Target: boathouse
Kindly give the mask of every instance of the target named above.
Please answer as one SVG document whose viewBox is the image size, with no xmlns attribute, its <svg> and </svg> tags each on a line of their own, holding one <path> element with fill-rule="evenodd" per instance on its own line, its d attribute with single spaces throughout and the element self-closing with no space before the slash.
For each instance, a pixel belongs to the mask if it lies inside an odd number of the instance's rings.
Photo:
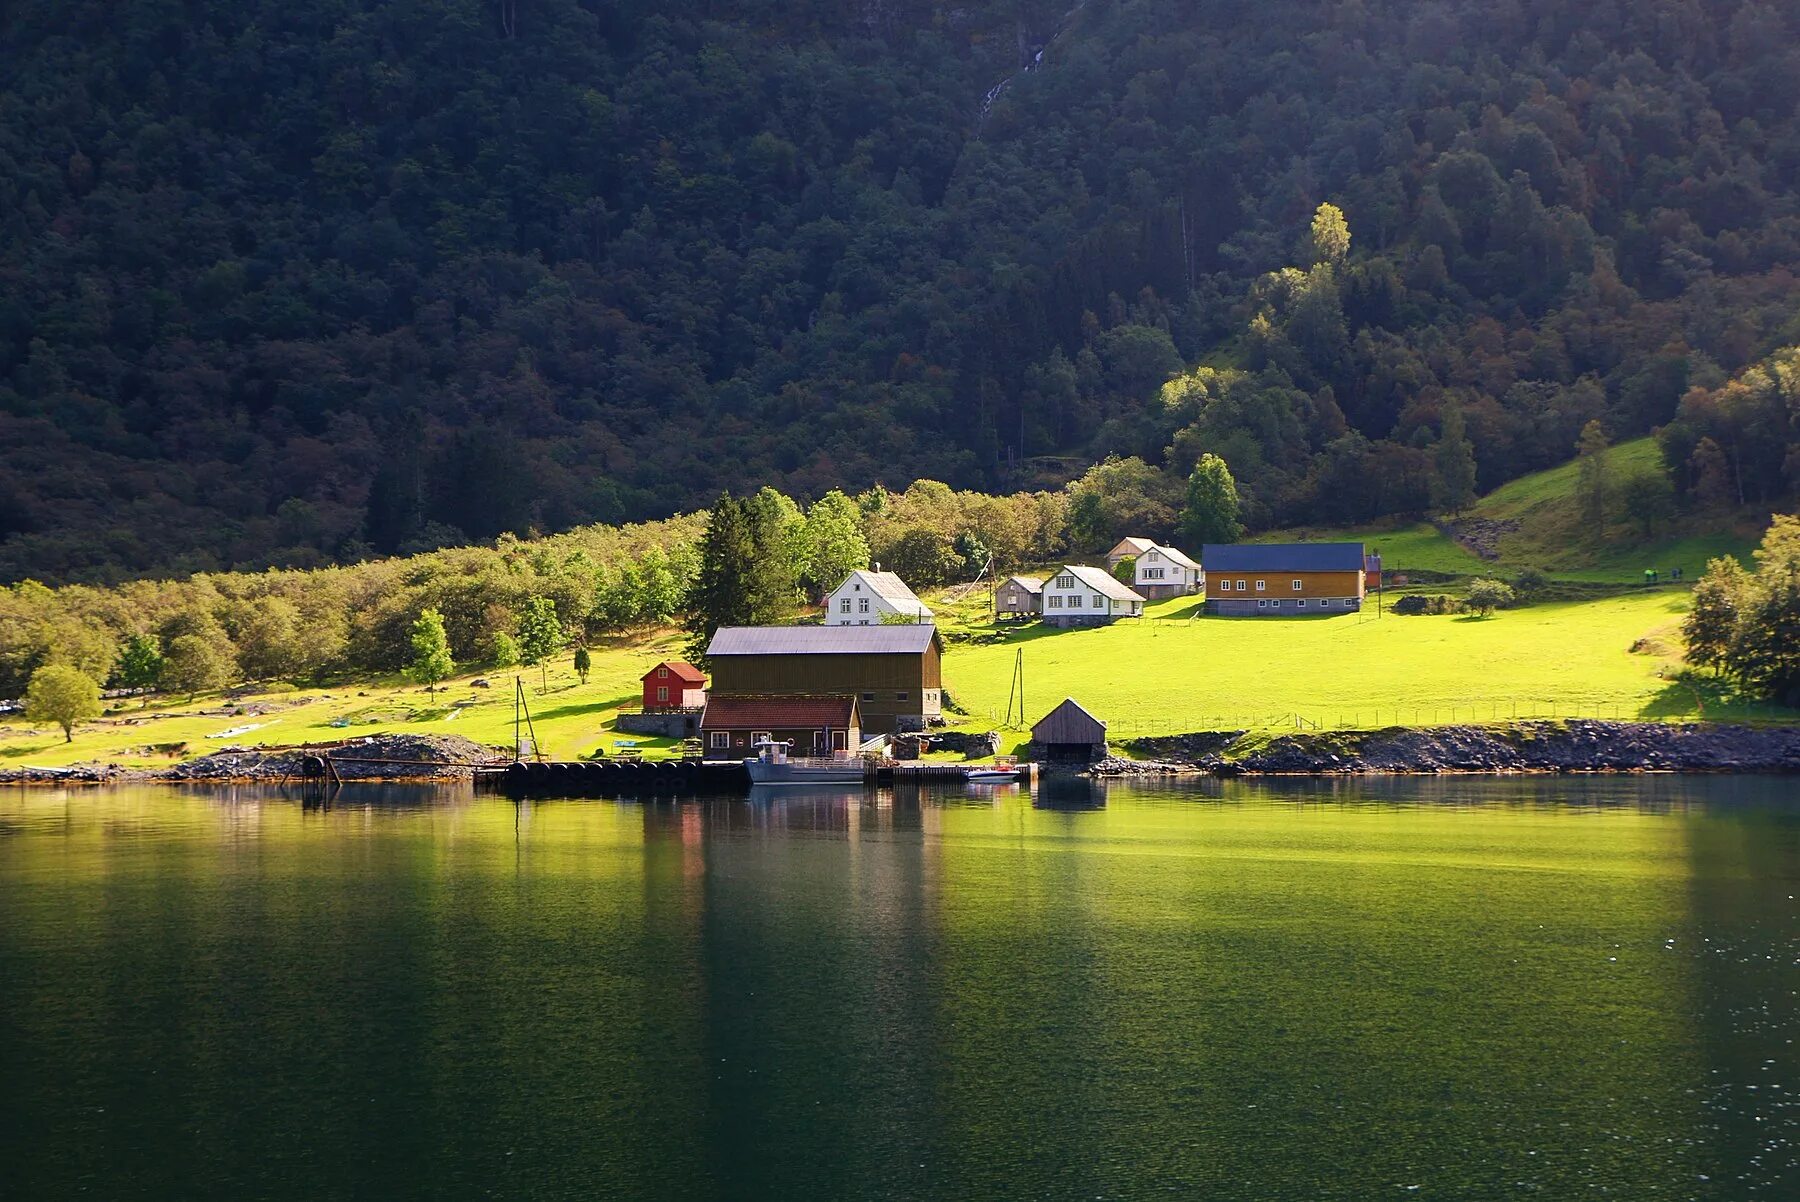
<svg viewBox="0 0 1800 1202">
<path fill-rule="evenodd" d="M 1027 616 L 1042 613 L 1043 578 L 1016 575 L 1008 578 L 996 589 L 994 601 L 996 616 Z"/>
<path fill-rule="evenodd" d="M 1366 591 L 1364 550 L 1361 542 L 1313 543 L 1206 545 L 1201 557 L 1206 569 L 1206 607 L 1209 612 L 1231 616 L 1300 616 L 1359 611 Z"/>
<path fill-rule="evenodd" d="M 699 721 L 704 759 L 740 760 L 755 755 L 757 743 L 772 741 L 791 743 L 794 755 L 821 756 L 852 753 L 862 742 L 857 698 L 852 695 L 748 695 L 724 694 L 713 692 Z"/>
<path fill-rule="evenodd" d="M 1089 762 L 1106 757 L 1106 723 L 1095 717 L 1072 698 L 1067 698 L 1032 727 L 1032 742 L 1041 758 L 1051 761 L 1072 762 Z"/>
<path fill-rule="evenodd" d="M 703 707 L 706 702 L 706 676 L 697 667 L 684 661 L 664 661 L 642 676 L 642 708 L 647 713 L 662 710 L 693 709 Z"/>
<path fill-rule="evenodd" d="M 713 694 L 850 695 L 856 698 L 863 727 L 870 735 L 919 730 L 942 713 L 942 642 L 934 624 L 847 626 L 722 627 L 714 635 L 707 650 Z"/>
</svg>

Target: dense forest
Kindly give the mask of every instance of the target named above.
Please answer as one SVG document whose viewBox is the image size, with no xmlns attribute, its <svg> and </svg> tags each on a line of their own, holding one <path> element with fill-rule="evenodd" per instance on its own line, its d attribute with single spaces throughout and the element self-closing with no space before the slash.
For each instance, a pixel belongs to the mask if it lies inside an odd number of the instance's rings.
<svg viewBox="0 0 1800 1202">
<path fill-rule="evenodd" d="M 1051 489 L 1110 454 L 1148 465 L 1176 495 L 1202 454 L 1230 464 L 1251 527 L 1455 507 L 1470 457 L 1479 489 L 1569 456 L 1591 421 L 1613 440 L 1660 429 L 1672 486 L 1690 503 L 1782 505 L 1800 486 L 1800 396 L 1790 347 L 1800 343 L 1800 7 L 1788 0 L 1085 0 L 656 0 L 15 0 L 0 16 L 0 579 L 91 580 L 232 566 L 314 565 L 600 521 L 657 518 L 770 483 L 803 499 L 928 476 L 962 490 Z"/>
</svg>

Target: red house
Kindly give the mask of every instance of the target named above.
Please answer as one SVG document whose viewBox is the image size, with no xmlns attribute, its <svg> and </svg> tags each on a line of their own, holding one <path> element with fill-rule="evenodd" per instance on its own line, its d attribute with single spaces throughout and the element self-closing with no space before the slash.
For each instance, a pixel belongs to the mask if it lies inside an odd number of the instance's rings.
<svg viewBox="0 0 1800 1202">
<path fill-rule="evenodd" d="M 706 704 L 706 676 L 697 667 L 683 661 L 664 661 L 644 675 L 642 704 L 645 712 L 664 710 L 699 708 Z"/>
</svg>

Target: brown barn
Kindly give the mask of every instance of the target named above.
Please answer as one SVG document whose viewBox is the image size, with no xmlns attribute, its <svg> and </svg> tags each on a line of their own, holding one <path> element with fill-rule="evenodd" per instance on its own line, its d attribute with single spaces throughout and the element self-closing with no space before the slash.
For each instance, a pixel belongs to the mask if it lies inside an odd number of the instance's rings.
<svg viewBox="0 0 1800 1202">
<path fill-rule="evenodd" d="M 1364 551 L 1362 543 L 1292 543 L 1288 544 L 1206 545 L 1201 558 L 1206 572 L 1206 609 L 1212 613 L 1235 616 L 1301 616 L 1359 611 L 1366 591 Z"/>
<path fill-rule="evenodd" d="M 756 754 L 756 744 L 767 741 L 790 742 L 794 755 L 824 756 L 836 753 L 853 754 L 862 742 L 857 700 L 854 696 L 766 695 L 726 695 L 713 692 L 699 721 L 704 759 L 744 759 Z"/>
<path fill-rule="evenodd" d="M 1057 706 L 1032 727 L 1032 742 L 1045 760 L 1087 762 L 1106 757 L 1106 723 L 1096 718 L 1070 697 Z"/>
<path fill-rule="evenodd" d="M 942 642 L 933 624 L 853 626 L 723 627 L 716 632 L 706 652 L 713 694 L 848 695 L 856 698 L 863 729 L 872 735 L 922 729 L 942 712 Z"/>
<path fill-rule="evenodd" d="M 1008 578 L 995 590 L 995 608 L 997 616 L 1024 616 L 1042 613 L 1043 578 L 1015 575 Z"/>
</svg>

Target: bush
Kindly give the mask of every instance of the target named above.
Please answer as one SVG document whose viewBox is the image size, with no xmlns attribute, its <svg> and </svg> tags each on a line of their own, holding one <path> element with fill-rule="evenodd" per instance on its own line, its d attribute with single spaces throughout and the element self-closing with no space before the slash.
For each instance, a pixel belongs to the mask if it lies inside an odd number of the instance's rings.
<svg viewBox="0 0 1800 1202">
<path fill-rule="evenodd" d="M 1549 588 L 1552 582 L 1546 573 L 1537 568 L 1527 568 L 1519 571 L 1512 584 L 1512 588 L 1518 596 L 1530 597 L 1539 595 Z"/>
<path fill-rule="evenodd" d="M 1502 581 L 1488 579 L 1478 579 L 1471 584 L 1469 591 L 1462 604 L 1465 610 L 1483 617 L 1490 615 L 1495 609 L 1508 607 L 1516 602 L 1516 596 L 1513 589 Z"/>
<path fill-rule="evenodd" d="M 1453 599 L 1445 595 L 1407 594 L 1394 601 L 1390 607 L 1391 611 L 1397 615 L 1407 616 L 1414 615 L 1439 615 L 1453 612 Z"/>
</svg>

